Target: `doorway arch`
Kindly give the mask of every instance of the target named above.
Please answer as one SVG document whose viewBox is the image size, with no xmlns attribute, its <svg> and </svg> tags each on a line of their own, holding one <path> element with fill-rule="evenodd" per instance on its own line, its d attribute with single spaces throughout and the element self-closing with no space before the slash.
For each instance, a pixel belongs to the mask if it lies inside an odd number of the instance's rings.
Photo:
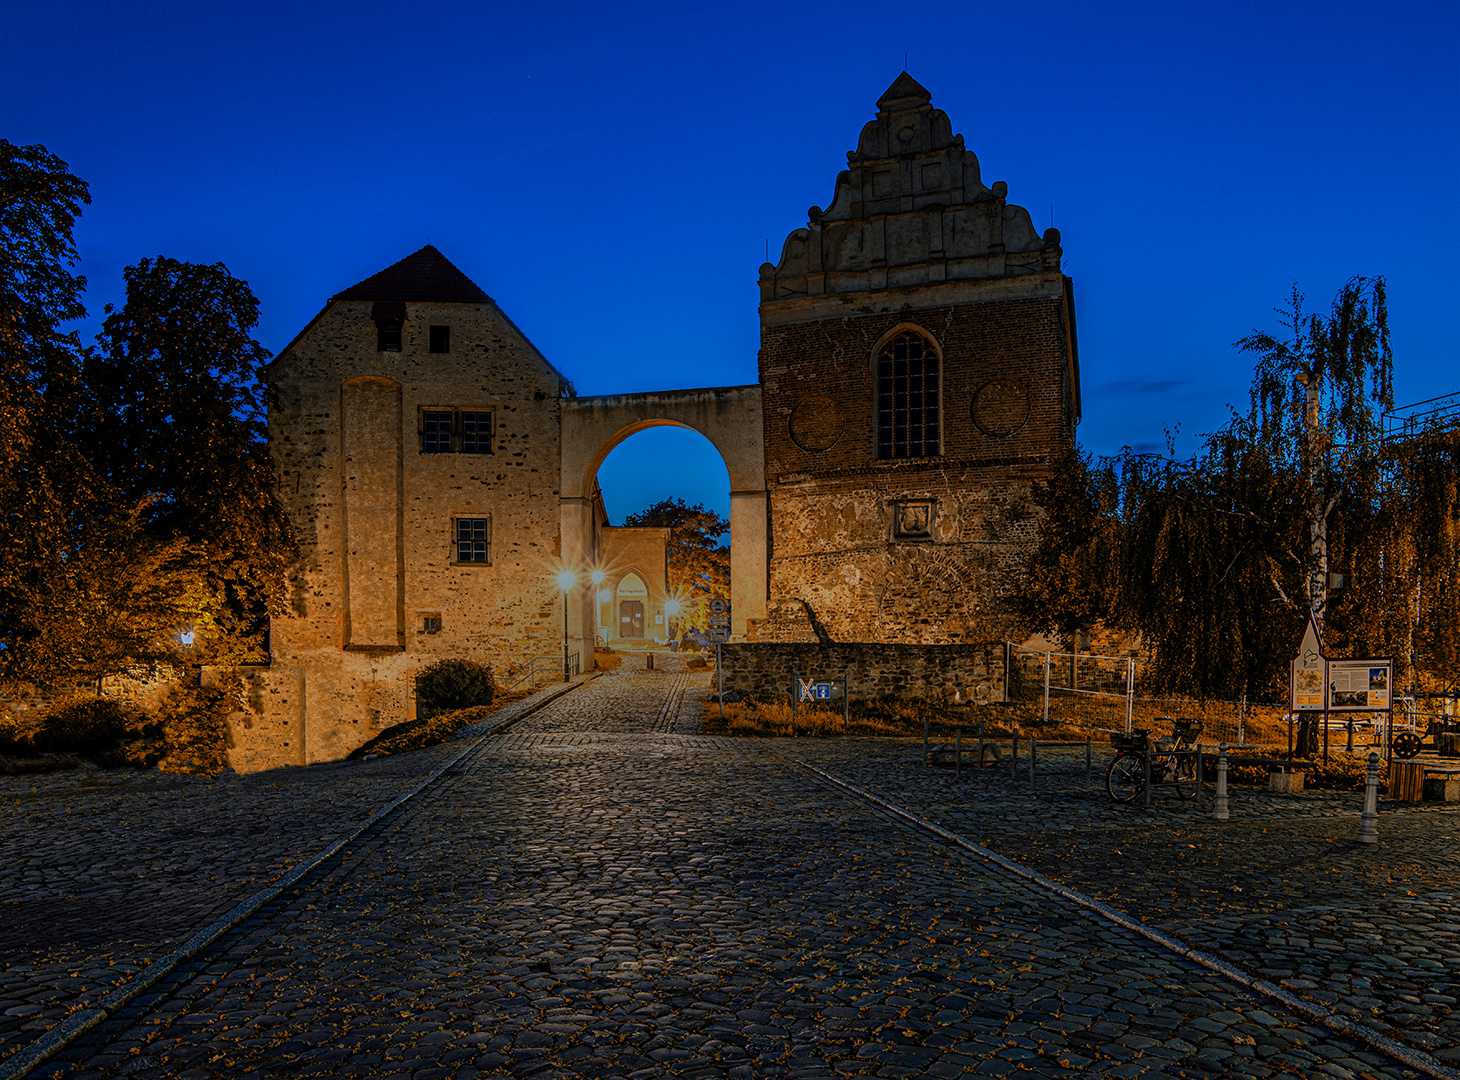
<svg viewBox="0 0 1460 1080">
<path fill-rule="evenodd" d="M 568 611 L 570 646 L 577 646 L 587 668 L 594 634 L 588 576 L 593 530 L 592 488 L 599 466 L 612 450 L 630 436 L 651 427 L 678 426 L 698 432 L 714 446 L 725 463 L 730 483 L 731 581 L 732 637 L 743 637 L 750 621 L 766 617 L 768 589 L 768 511 L 764 461 L 764 436 L 761 386 L 744 386 L 563 399 L 561 403 L 560 514 L 561 559 L 577 574 L 578 584 L 570 591 Z"/>
</svg>

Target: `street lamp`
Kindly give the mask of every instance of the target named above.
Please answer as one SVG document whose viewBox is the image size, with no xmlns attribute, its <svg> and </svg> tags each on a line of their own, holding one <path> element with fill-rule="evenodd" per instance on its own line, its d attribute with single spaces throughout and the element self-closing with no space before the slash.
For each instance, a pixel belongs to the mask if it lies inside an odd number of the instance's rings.
<svg viewBox="0 0 1460 1080">
<path fill-rule="evenodd" d="M 564 628 L 563 643 L 563 662 L 564 682 L 570 681 L 568 625 L 568 594 L 576 582 L 576 576 L 570 571 L 564 570 L 557 577 L 557 582 L 563 593 Z"/>
<path fill-rule="evenodd" d="M 664 609 L 667 623 L 667 629 L 669 640 L 674 642 L 675 638 L 673 631 L 675 617 L 679 615 L 681 610 L 681 601 L 676 597 L 671 597 L 665 601 Z"/>
</svg>

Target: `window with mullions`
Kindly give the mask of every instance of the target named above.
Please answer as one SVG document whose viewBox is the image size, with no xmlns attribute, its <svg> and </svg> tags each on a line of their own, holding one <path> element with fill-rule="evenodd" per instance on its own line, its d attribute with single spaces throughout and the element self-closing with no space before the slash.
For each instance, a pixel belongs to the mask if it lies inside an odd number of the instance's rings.
<svg viewBox="0 0 1460 1080">
<path fill-rule="evenodd" d="M 489 454 L 493 452 L 492 439 L 492 412 L 483 410 L 441 409 L 422 408 L 420 415 L 421 453 Z"/>
<path fill-rule="evenodd" d="M 450 453 L 452 449 L 453 412 L 446 410 L 422 410 L 422 453 Z"/>
<path fill-rule="evenodd" d="M 877 358 L 877 458 L 884 459 L 929 457 L 940 455 L 940 387 L 938 354 L 931 341 L 919 334 L 909 331 L 898 334 L 883 347 Z"/>
<path fill-rule="evenodd" d="M 490 518 L 456 518 L 454 522 L 455 526 L 455 562 L 485 564 L 490 563 Z"/>
</svg>

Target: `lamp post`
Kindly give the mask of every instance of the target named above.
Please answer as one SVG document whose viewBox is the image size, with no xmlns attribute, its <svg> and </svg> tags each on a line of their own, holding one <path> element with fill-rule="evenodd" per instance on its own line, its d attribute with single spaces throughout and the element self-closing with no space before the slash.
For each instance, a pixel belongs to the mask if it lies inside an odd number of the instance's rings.
<svg viewBox="0 0 1460 1080">
<path fill-rule="evenodd" d="M 667 624 L 666 629 L 669 641 L 675 641 L 674 628 L 674 620 L 679 614 L 681 610 L 681 602 L 676 596 L 665 600 L 664 610 Z"/>
<path fill-rule="evenodd" d="M 557 582 L 563 594 L 563 609 L 564 613 L 563 632 L 563 664 L 564 682 L 570 681 L 568 624 L 568 596 L 569 592 L 576 582 L 576 577 L 572 572 L 565 570 L 557 576 Z"/>
</svg>

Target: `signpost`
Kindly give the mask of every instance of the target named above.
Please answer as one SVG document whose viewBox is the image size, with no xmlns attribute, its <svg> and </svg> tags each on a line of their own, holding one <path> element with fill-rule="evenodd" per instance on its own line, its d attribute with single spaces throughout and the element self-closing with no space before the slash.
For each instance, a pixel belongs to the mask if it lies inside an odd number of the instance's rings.
<svg viewBox="0 0 1460 1080">
<path fill-rule="evenodd" d="M 1383 712 L 1387 714 L 1386 729 L 1392 744 L 1393 670 L 1392 658 L 1360 658 L 1332 661 L 1325 656 L 1315 617 L 1310 615 L 1298 653 L 1291 663 L 1289 713 L 1322 713 L 1324 728 L 1324 757 L 1328 757 L 1328 717 L 1330 713 Z M 1289 756 L 1294 750 L 1290 734 Z"/>
<path fill-rule="evenodd" d="M 711 600 L 709 607 L 710 611 L 708 636 L 716 645 L 717 691 L 720 718 L 724 716 L 723 705 L 723 671 L 721 646 L 729 637 L 729 606 L 725 600 L 717 597 Z"/>
</svg>

